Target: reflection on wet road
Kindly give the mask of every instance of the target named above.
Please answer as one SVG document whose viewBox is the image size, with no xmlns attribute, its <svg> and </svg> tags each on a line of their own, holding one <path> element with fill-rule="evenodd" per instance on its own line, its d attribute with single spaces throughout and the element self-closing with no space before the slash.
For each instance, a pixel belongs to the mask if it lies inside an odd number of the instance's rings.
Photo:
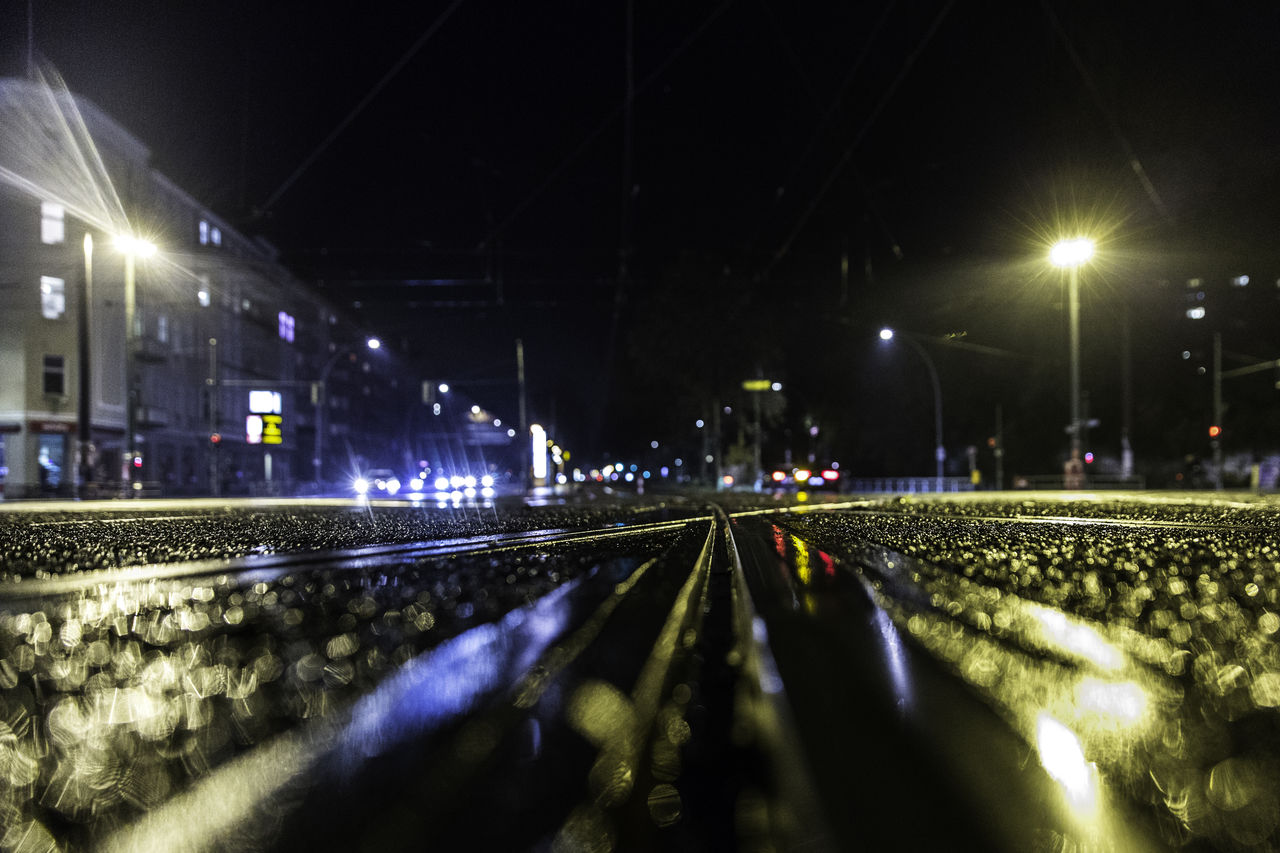
<svg viewBox="0 0 1280 853">
<path fill-rule="evenodd" d="M 818 506 L 668 504 L 432 511 L 399 507 L 149 508 L 0 514 L 0 848 L 7 850 L 369 848 L 463 847 L 560 850 L 761 848 L 1272 849 L 1280 840 L 1280 651 L 1280 547 L 1275 504 L 989 500 L 962 502 L 863 501 Z"/>
</svg>

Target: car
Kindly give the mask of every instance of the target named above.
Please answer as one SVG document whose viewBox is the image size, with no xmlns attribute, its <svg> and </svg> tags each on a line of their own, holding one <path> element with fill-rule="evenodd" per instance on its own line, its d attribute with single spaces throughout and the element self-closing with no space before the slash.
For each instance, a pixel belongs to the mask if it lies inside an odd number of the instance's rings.
<svg viewBox="0 0 1280 853">
<path fill-rule="evenodd" d="M 352 488 L 358 495 L 393 496 L 397 494 L 401 487 L 401 482 L 391 469 L 379 468 L 370 470 L 358 476 L 353 480 Z"/>
</svg>

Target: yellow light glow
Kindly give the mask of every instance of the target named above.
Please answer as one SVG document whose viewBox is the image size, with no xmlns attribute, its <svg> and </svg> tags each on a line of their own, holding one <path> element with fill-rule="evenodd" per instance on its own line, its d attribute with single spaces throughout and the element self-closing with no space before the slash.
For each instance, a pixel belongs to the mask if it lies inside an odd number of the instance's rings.
<svg viewBox="0 0 1280 853">
<path fill-rule="evenodd" d="M 1051 263 L 1055 266 L 1064 268 L 1077 267 L 1085 263 L 1094 255 L 1095 245 L 1093 241 L 1084 237 L 1079 237 L 1074 239 L 1062 240 L 1052 246 L 1049 257 Z"/>
<path fill-rule="evenodd" d="M 1075 694 L 1077 707 L 1083 712 L 1097 714 L 1109 722 L 1119 726 L 1131 726 L 1139 722 L 1145 714 L 1148 706 L 1148 698 L 1144 689 L 1135 682 L 1106 682 L 1093 678 L 1086 678 L 1077 686 Z"/>
<path fill-rule="evenodd" d="M 156 253 L 156 245 L 144 239 L 127 235 L 120 235 L 115 238 L 114 243 L 118 251 L 138 257 L 150 257 Z"/>
<path fill-rule="evenodd" d="M 1075 621 L 1060 611 L 1035 606 L 1032 612 L 1042 627 L 1042 640 L 1047 644 L 1087 660 L 1104 669 L 1116 669 L 1123 665 L 1124 659 L 1123 654 L 1108 642 L 1092 627 Z"/>
<path fill-rule="evenodd" d="M 1093 810 L 1097 802 L 1096 767 L 1086 760 L 1080 740 L 1071 730 L 1048 714 L 1043 713 L 1037 718 L 1036 733 L 1036 743 L 1041 763 L 1049 775 L 1062 786 L 1069 802 L 1077 809 L 1083 811 Z"/>
</svg>

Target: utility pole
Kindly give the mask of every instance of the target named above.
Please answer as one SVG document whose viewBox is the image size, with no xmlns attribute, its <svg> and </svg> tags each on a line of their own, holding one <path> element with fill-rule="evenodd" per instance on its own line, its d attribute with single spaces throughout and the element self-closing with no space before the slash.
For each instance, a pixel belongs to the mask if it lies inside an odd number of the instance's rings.
<svg viewBox="0 0 1280 853">
<path fill-rule="evenodd" d="M 219 420 L 219 400 L 217 342 L 216 337 L 209 337 L 209 373 L 206 383 L 208 395 L 208 403 L 209 421 L 208 428 L 210 439 L 209 472 L 210 492 L 213 497 L 220 497 L 219 454 L 220 449 Z"/>
</svg>

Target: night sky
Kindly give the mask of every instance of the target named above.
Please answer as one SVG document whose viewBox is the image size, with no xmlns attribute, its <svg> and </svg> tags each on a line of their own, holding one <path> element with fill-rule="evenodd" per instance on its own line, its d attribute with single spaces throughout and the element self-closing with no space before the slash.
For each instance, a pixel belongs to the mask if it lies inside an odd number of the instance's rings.
<svg viewBox="0 0 1280 853">
<path fill-rule="evenodd" d="M 1119 316 L 1114 298 L 1140 312 L 1152 297 L 1136 287 L 1244 266 L 1268 284 L 1280 276 L 1273 236 L 1280 207 L 1276 54 L 1280 9 L 1274 4 L 1117 4 L 1112 2 L 783 4 L 774 0 L 635 3 L 631 134 L 626 134 L 627 12 L 626 3 L 372 2 L 328 12 L 313 4 L 33 1 L 35 50 L 79 93 L 98 103 L 152 148 L 156 167 L 244 231 L 270 238 L 290 266 L 385 336 L 420 374 L 474 382 L 473 395 L 498 410 L 513 406 L 514 338 L 526 340 L 532 410 L 590 452 L 632 453 L 651 437 L 679 444 L 693 419 L 756 371 L 788 382 L 789 419 L 773 430 L 801 454 L 804 416 L 823 425 L 821 452 L 928 473 L 932 408 L 919 364 L 873 344 L 882 323 L 1013 353 L 1011 357 L 938 347 L 954 457 L 991 432 L 995 405 L 1024 437 L 1024 467 L 1050 471 L 1065 439 L 1054 434 L 1065 415 L 1065 324 L 1059 276 L 1044 268 L 1045 245 L 1063 229 L 1088 227 L 1105 238 L 1085 321 Z M 4 73 L 22 74 L 26 56 L 27 3 L 6 4 Z M 1096 345 L 1084 365 L 1100 411 L 1113 399 L 1112 351 Z M 1138 330 L 1134 370 L 1157 364 L 1164 338 Z M 863 453 L 897 435 L 892 452 Z"/>
</svg>

